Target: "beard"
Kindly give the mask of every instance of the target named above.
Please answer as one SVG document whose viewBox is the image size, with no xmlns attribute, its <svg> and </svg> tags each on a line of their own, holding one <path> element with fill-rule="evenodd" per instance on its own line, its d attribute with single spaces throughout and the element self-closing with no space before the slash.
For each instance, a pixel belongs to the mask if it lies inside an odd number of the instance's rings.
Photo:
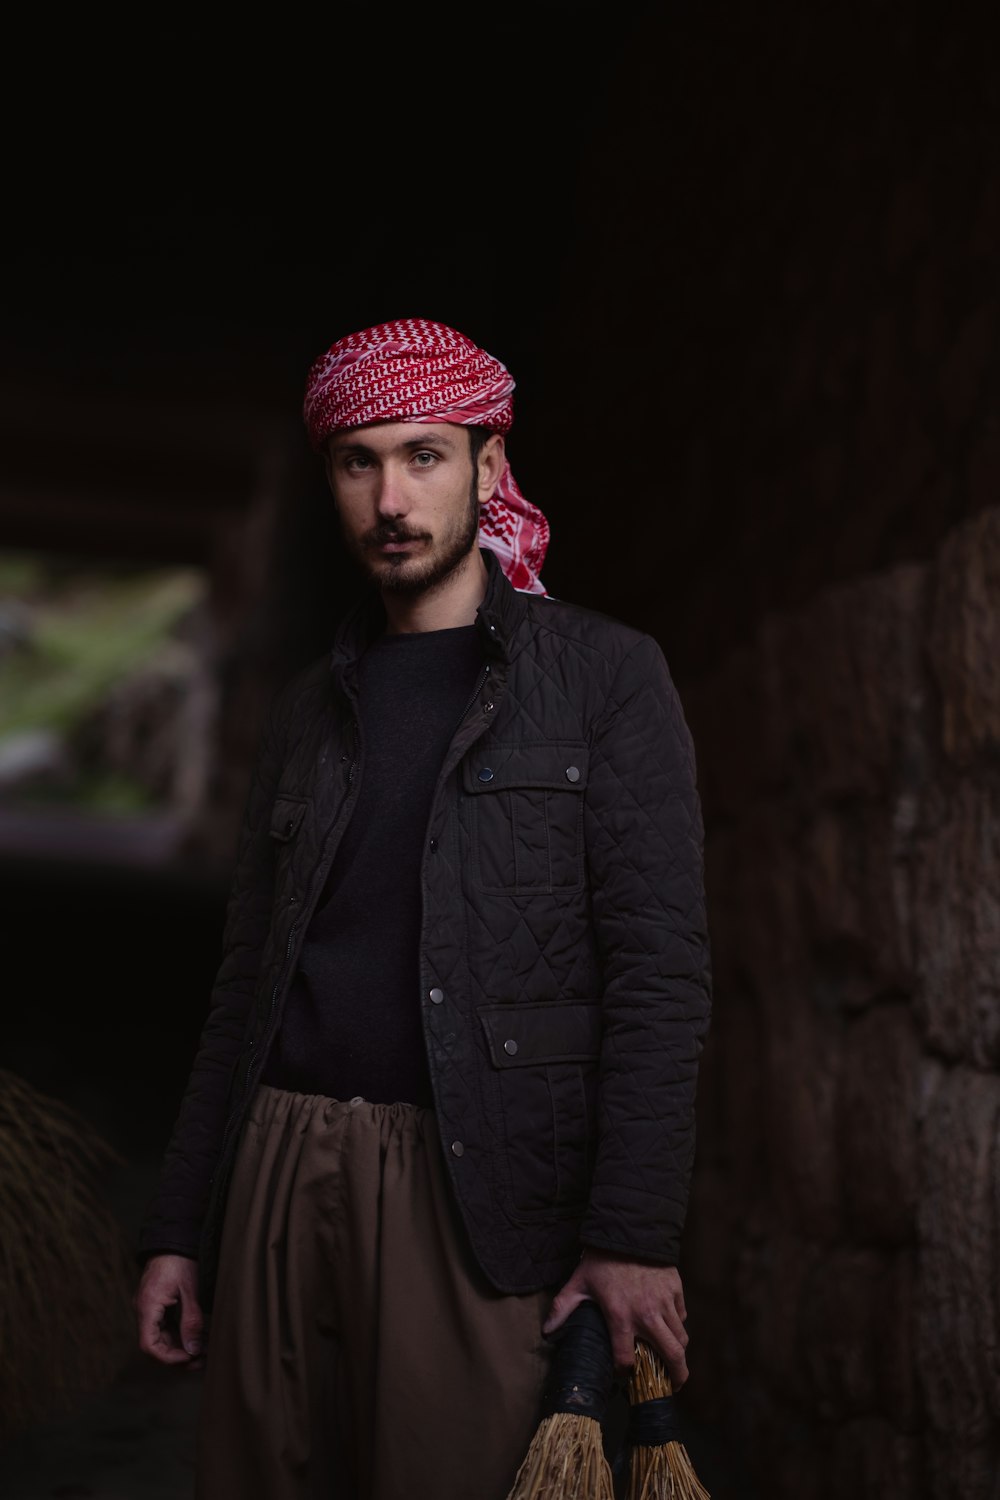
<svg viewBox="0 0 1000 1500">
<path fill-rule="evenodd" d="M 466 507 L 461 516 L 435 543 L 429 556 L 415 558 L 400 554 L 373 560 L 370 550 L 388 542 L 424 538 L 426 534 L 409 532 L 403 527 L 389 523 L 378 524 L 359 539 L 350 537 L 342 526 L 345 543 L 365 574 L 384 590 L 399 594 L 417 595 L 439 584 L 456 571 L 468 560 L 478 539 L 479 523 L 478 476 L 474 476 Z"/>
</svg>

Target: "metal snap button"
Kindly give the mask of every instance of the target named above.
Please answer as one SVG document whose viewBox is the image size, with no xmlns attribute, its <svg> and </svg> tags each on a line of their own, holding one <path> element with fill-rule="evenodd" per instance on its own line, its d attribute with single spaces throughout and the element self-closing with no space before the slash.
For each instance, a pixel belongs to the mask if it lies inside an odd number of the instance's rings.
<svg viewBox="0 0 1000 1500">
<path fill-rule="evenodd" d="M 573 783 L 577 782 L 580 778 L 580 770 L 575 766 L 568 766 L 565 773 L 568 780 Z"/>
<path fill-rule="evenodd" d="M 507 1054 L 513 1056 L 518 1052 L 518 1044 L 516 1040 L 512 1039 L 507 1039 L 504 1044 L 504 1049 Z"/>
<path fill-rule="evenodd" d="M 434 987 L 429 992 L 429 999 L 433 1004 L 438 1005 L 444 1001 L 444 991 L 438 987 Z"/>
<path fill-rule="evenodd" d="M 454 1141 L 451 1146 L 451 1152 L 457 1157 L 464 1155 L 465 1147 L 461 1141 Z"/>
<path fill-rule="evenodd" d="M 492 768 L 488 767 L 482 767 L 478 773 L 478 778 L 482 783 L 487 783 L 494 778 L 494 772 Z"/>
</svg>

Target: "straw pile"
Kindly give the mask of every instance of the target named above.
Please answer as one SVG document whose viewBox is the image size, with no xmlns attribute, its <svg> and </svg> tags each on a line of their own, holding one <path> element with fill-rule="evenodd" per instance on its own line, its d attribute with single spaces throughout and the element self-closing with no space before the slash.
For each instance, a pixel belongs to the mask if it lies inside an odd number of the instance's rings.
<svg viewBox="0 0 1000 1500">
<path fill-rule="evenodd" d="M 137 1277 L 128 1239 L 100 1194 L 100 1173 L 123 1160 L 85 1119 L 64 1103 L 41 1094 L 16 1075 L 0 1069 L 0 1440 L 76 1404 L 84 1395 L 109 1385 L 128 1357 L 135 1340 L 132 1298 Z"/>
</svg>

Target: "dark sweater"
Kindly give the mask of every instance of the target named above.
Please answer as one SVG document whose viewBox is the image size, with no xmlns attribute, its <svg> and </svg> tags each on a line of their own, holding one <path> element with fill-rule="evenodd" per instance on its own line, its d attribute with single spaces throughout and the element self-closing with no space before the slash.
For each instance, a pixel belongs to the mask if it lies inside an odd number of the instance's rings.
<svg viewBox="0 0 1000 1500">
<path fill-rule="evenodd" d="M 449 743 L 474 690 L 484 660 L 475 625 L 449 629 L 379 636 L 359 662 L 359 700 L 363 753 L 357 801 L 305 939 L 299 964 L 261 1081 L 282 1088 L 347 1100 L 358 1095 L 373 1102 L 407 1102 L 430 1107 L 432 1097 L 422 1030 L 418 955 L 422 912 L 420 876 L 424 840 L 435 784 Z"/>
</svg>

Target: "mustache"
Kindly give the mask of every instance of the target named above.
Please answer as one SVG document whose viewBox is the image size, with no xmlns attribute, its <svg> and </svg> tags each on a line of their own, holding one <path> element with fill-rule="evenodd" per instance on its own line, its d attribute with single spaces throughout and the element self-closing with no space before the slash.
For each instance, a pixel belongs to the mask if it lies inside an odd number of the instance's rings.
<svg viewBox="0 0 1000 1500">
<path fill-rule="evenodd" d="M 423 539 L 424 534 L 401 529 L 397 526 L 383 524 L 375 527 L 365 534 L 364 543 L 368 546 L 379 546 L 391 542 L 401 542 Z"/>
</svg>

